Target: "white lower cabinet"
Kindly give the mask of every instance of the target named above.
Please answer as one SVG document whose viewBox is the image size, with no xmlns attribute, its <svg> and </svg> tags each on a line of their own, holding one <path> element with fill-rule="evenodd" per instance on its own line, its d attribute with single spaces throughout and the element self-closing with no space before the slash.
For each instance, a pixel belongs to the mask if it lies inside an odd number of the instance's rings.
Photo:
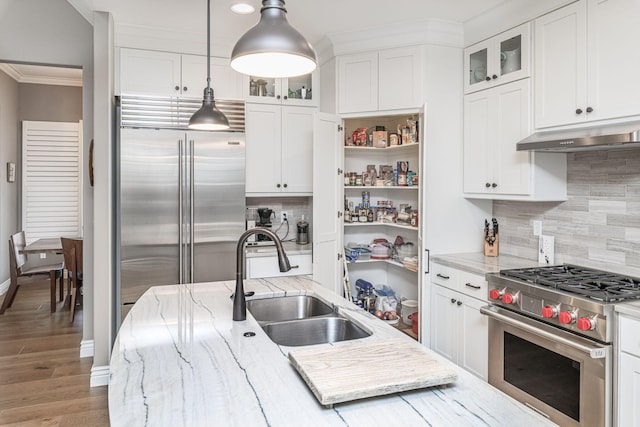
<svg viewBox="0 0 640 427">
<path fill-rule="evenodd" d="M 431 300 L 431 345 L 432 349 L 482 379 L 487 380 L 488 372 L 488 318 L 480 313 L 480 308 L 488 303 L 484 300 L 469 295 L 479 295 L 486 296 L 486 282 L 483 277 L 433 264 L 432 269 Z"/>
<path fill-rule="evenodd" d="M 619 337 L 618 368 L 618 385 L 617 426 L 636 426 L 640 425 L 640 392 L 640 319 L 630 317 L 623 315 L 619 315 Z"/>
<path fill-rule="evenodd" d="M 312 254 L 300 254 L 298 255 L 288 255 L 289 261 L 292 268 L 287 272 L 280 272 L 278 262 L 277 255 L 271 256 L 250 257 L 246 259 L 246 278 L 249 279 L 273 277 L 295 276 L 302 275 L 308 275 L 312 274 Z"/>
</svg>

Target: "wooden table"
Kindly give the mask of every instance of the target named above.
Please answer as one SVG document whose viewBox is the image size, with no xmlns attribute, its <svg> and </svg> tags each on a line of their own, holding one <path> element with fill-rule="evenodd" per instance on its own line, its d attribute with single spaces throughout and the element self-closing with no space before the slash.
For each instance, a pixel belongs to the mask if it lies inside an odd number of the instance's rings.
<svg viewBox="0 0 640 427">
<path fill-rule="evenodd" d="M 24 249 L 20 250 L 21 254 L 51 253 L 62 253 L 62 246 L 60 238 L 56 237 L 57 238 L 47 238 L 39 239 L 27 245 Z"/>
</svg>

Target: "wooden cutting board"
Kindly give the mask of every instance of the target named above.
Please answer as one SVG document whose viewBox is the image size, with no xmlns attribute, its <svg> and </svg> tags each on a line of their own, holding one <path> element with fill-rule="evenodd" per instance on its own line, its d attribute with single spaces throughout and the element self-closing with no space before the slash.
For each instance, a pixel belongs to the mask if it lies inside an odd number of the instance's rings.
<svg viewBox="0 0 640 427">
<path fill-rule="evenodd" d="M 332 405 L 337 403 L 450 383 L 458 379 L 457 373 L 447 365 L 433 358 L 427 349 L 417 343 L 410 342 L 405 339 L 392 339 L 356 341 L 323 348 L 314 348 L 294 349 L 289 352 L 289 360 L 302 377 L 322 405 Z"/>
</svg>

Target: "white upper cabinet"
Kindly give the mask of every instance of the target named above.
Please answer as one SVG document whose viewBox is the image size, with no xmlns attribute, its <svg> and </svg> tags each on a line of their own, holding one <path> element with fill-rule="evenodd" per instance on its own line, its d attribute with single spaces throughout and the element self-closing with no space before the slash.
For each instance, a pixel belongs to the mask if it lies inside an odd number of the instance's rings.
<svg viewBox="0 0 640 427">
<path fill-rule="evenodd" d="M 640 18 L 640 3 L 636 0 L 581 0 L 539 18 L 534 23 L 534 48 L 535 67 L 534 71 L 535 127 L 541 128 L 582 123 L 589 121 L 622 118 L 640 114 L 640 104 L 636 101 L 640 95 L 640 82 L 637 71 L 640 66 L 640 38 L 629 32 L 629 28 L 634 28 Z"/>
<path fill-rule="evenodd" d="M 464 80 L 464 93 L 469 93 L 525 78 L 530 76 L 530 24 L 526 23 L 479 43 L 466 48 L 464 52 L 465 71 Z"/>
<path fill-rule="evenodd" d="M 202 98 L 204 89 L 207 83 L 207 69 L 206 56 L 190 55 L 176 53 L 152 51 L 124 48 L 120 48 L 120 54 L 119 93 L 131 95 L 176 96 L 192 98 Z M 242 99 L 242 75 L 234 71 L 228 64 L 228 60 L 223 58 L 211 58 L 211 84 L 214 90 L 215 99 Z"/>
<path fill-rule="evenodd" d="M 353 54 L 339 56 L 337 61 L 338 73 L 338 109 L 340 113 L 353 113 L 420 108 L 423 102 L 422 52 L 420 47 L 406 47 L 400 48 Z"/>
<path fill-rule="evenodd" d="M 312 191 L 313 118 L 315 108 L 246 103 L 246 194 L 251 195 L 309 195 Z"/>
<path fill-rule="evenodd" d="M 275 104 L 305 106 L 316 106 L 319 104 L 318 99 L 319 91 L 317 81 L 317 73 L 303 75 L 287 78 L 273 78 L 253 76 L 244 76 L 243 83 L 245 100 L 249 102 Z"/>
<path fill-rule="evenodd" d="M 530 134 L 531 126 L 530 87 L 530 78 L 466 95 L 464 107 L 464 191 L 465 197 L 514 200 L 566 200 L 566 157 L 562 155 L 516 151 L 516 143 Z"/>
</svg>

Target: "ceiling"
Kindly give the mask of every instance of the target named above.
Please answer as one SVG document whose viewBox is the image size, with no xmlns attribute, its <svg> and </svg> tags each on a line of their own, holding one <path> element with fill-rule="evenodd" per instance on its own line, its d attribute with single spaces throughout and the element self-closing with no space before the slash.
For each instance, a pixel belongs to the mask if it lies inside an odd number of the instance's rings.
<svg viewBox="0 0 640 427">
<path fill-rule="evenodd" d="M 377 0 L 286 0 L 289 20 L 312 44 L 316 43 L 328 34 L 351 32 L 378 27 L 384 25 L 418 22 L 428 19 L 439 19 L 460 22 L 464 22 L 496 6 L 513 0 L 396 0 L 392 2 Z M 172 32 L 197 33 L 206 34 L 206 0 L 67 0 L 78 9 L 107 11 L 113 14 L 115 26 L 133 26 Z M 212 39 L 235 41 L 259 19 L 260 0 L 245 0 L 257 9 L 252 15 L 237 15 L 230 11 L 230 6 L 235 0 L 211 0 L 212 16 Z"/>
</svg>

